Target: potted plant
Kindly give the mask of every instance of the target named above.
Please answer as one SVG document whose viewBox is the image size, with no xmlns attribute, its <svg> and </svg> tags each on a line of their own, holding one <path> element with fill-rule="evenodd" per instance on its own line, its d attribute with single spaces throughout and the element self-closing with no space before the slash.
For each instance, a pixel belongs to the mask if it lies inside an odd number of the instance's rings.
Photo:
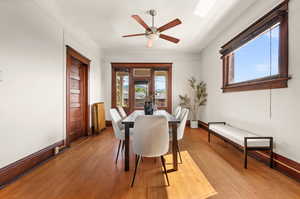
<svg viewBox="0 0 300 199">
<path fill-rule="evenodd" d="M 191 119 L 190 124 L 191 128 L 198 128 L 198 115 L 199 107 L 205 105 L 206 105 L 207 100 L 206 85 L 207 84 L 202 81 L 198 83 L 194 77 L 192 77 L 192 78 L 188 80 L 190 86 L 192 90 L 190 98 L 186 93 L 183 97 L 183 95 L 179 95 L 180 101 L 180 106 L 184 107 L 189 109 L 191 113 Z"/>
</svg>

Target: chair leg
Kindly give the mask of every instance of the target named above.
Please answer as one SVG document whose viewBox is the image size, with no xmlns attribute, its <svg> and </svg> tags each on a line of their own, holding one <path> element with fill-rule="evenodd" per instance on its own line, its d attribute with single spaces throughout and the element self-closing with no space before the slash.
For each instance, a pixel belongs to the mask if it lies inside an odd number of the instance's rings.
<svg viewBox="0 0 300 199">
<path fill-rule="evenodd" d="M 122 146 L 122 153 L 124 151 L 125 145 L 125 141 L 123 141 Z"/>
<path fill-rule="evenodd" d="M 119 154 L 122 141 L 120 140 L 119 142 L 117 154 L 115 162 L 117 165 L 117 162 Z"/>
<path fill-rule="evenodd" d="M 179 155 L 180 163 L 180 164 L 184 163 L 182 161 L 181 152 L 180 154 L 179 144 L 177 144 L 177 150 Z"/>
<path fill-rule="evenodd" d="M 168 186 L 170 186 L 168 177 L 166 168 L 165 164 L 165 160 L 163 156 L 161 156 L 161 160 L 164 170 L 164 172 L 166 176 Z"/>
<path fill-rule="evenodd" d="M 141 156 L 139 155 L 136 161 L 135 169 L 134 174 L 131 185 L 131 187 L 133 187 L 136 175 L 137 170 L 140 162 Z"/>
</svg>

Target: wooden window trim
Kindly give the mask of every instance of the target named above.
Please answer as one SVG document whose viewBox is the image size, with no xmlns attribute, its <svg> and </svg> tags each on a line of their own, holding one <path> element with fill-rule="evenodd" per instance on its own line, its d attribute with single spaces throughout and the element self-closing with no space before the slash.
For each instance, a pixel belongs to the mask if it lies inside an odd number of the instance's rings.
<svg viewBox="0 0 300 199">
<path fill-rule="evenodd" d="M 112 104 L 112 108 L 116 108 L 116 84 L 115 86 L 116 80 L 116 70 L 128 70 L 130 75 L 128 76 L 133 77 L 133 69 L 136 68 L 149 68 L 156 70 L 167 70 L 168 72 L 168 92 L 167 96 L 168 98 L 167 107 L 159 107 L 169 112 L 170 114 L 172 111 L 172 67 L 173 63 L 125 63 L 113 62 L 112 64 L 111 62 L 112 72 L 112 80 L 111 84 L 112 88 L 111 98 Z M 129 96 L 129 107 L 134 108 L 134 105 L 133 96 Z M 139 79 L 135 77 L 135 78 L 129 78 L 129 85 L 133 85 L 135 80 Z M 133 93 L 133 87 L 129 87 L 130 91 L 128 92 Z M 134 110 L 126 110 L 130 113 Z M 154 74 L 153 70 L 152 71 L 152 79 Z"/>
<path fill-rule="evenodd" d="M 223 84 L 222 88 L 223 92 L 235 92 L 239 91 L 260 90 L 267 89 L 284 88 L 288 88 L 288 81 L 290 78 L 288 72 L 288 4 L 289 0 L 285 0 L 285 1 L 277 6 L 272 10 L 254 23 L 244 31 L 239 34 L 230 41 L 221 47 L 220 52 L 222 56 L 221 58 L 223 62 Z M 277 75 L 236 83 L 230 83 L 229 78 L 229 71 L 230 67 L 229 60 L 232 52 L 256 37 L 265 31 L 273 26 L 278 23 L 280 23 L 280 30 L 279 53 L 279 74 Z"/>
</svg>

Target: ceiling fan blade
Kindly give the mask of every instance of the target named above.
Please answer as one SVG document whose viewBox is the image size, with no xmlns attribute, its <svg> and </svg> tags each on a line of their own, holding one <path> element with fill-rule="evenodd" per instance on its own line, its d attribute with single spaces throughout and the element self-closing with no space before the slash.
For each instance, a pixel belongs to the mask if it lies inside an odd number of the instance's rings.
<svg viewBox="0 0 300 199">
<path fill-rule="evenodd" d="M 132 19 L 133 18 L 141 25 L 147 30 L 150 30 L 149 26 L 144 22 L 144 20 L 137 15 L 132 15 Z"/>
<path fill-rule="evenodd" d="M 178 18 L 174 20 L 158 28 L 158 31 L 161 32 L 162 32 L 173 27 L 178 25 L 182 23 Z"/>
<path fill-rule="evenodd" d="M 147 34 L 144 33 L 139 33 L 141 34 L 137 34 L 125 35 L 121 37 L 130 37 L 139 36 L 143 36 Z"/>
<path fill-rule="evenodd" d="M 174 43 L 178 43 L 180 40 L 176 38 L 163 34 L 159 34 L 161 35 L 159 37 L 166 40 Z"/>
</svg>

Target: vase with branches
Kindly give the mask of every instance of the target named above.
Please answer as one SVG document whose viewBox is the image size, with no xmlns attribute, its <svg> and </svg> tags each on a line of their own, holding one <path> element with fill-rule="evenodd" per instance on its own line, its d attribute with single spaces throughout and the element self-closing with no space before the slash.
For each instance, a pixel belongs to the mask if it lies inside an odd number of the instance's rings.
<svg viewBox="0 0 300 199">
<path fill-rule="evenodd" d="M 191 113 L 191 127 L 197 128 L 198 126 L 198 114 L 200 106 L 206 105 L 207 100 L 206 83 L 202 82 L 204 81 L 197 82 L 197 80 L 193 77 L 192 77 L 188 80 L 190 88 L 192 89 L 191 96 L 186 95 L 188 94 L 183 95 L 179 95 L 180 101 L 180 106 L 184 107 L 189 109 Z"/>
</svg>

